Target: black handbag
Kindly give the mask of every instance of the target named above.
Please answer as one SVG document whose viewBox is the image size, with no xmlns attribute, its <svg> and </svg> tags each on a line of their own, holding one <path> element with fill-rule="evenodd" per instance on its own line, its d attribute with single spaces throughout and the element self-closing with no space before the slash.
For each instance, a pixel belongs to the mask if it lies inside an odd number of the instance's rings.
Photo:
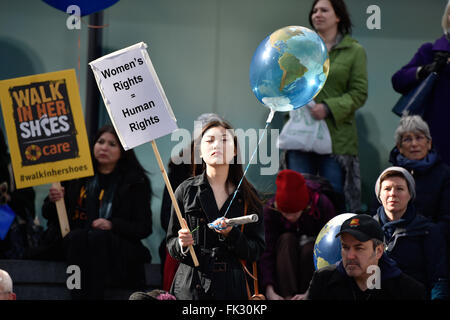
<svg viewBox="0 0 450 320">
<path fill-rule="evenodd" d="M 431 72 L 429 76 L 416 87 L 406 94 L 401 97 L 392 109 L 392 112 L 401 117 L 404 114 L 414 115 L 418 115 L 423 116 L 427 104 L 430 96 L 433 90 L 434 84 L 437 77 L 437 73 Z"/>
</svg>

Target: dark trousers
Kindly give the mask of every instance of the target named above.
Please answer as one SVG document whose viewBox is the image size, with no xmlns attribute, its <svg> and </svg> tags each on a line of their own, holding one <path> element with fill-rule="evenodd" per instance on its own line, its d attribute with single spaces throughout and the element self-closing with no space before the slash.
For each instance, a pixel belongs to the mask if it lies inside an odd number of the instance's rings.
<svg viewBox="0 0 450 320">
<path fill-rule="evenodd" d="M 94 300 L 104 299 L 105 286 L 109 276 L 111 263 L 110 251 L 111 231 L 107 231 L 95 229 L 81 229 L 71 231 L 64 239 L 64 246 L 68 265 L 75 265 L 79 266 L 81 273 L 81 289 L 71 289 L 72 298 L 76 300 L 81 300 L 85 299 Z"/>
<path fill-rule="evenodd" d="M 314 241 L 312 239 L 303 244 L 300 243 L 300 239 L 293 233 L 288 232 L 281 235 L 277 241 L 276 252 L 276 273 L 277 285 L 276 292 L 283 297 L 291 297 L 297 294 L 304 294 L 308 288 L 310 282 L 314 271 L 313 256 Z"/>
</svg>

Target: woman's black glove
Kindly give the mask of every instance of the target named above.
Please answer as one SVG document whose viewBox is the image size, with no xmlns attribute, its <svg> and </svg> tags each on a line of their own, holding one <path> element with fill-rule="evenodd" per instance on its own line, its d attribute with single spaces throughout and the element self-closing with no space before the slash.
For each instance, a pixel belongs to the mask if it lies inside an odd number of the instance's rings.
<svg viewBox="0 0 450 320">
<path fill-rule="evenodd" d="M 425 79 L 431 72 L 435 72 L 439 74 L 445 67 L 448 62 L 448 60 L 450 56 L 450 52 L 446 51 L 436 51 L 434 55 L 434 58 L 432 63 L 422 66 L 419 72 L 418 73 L 418 78 L 421 80 Z"/>
</svg>

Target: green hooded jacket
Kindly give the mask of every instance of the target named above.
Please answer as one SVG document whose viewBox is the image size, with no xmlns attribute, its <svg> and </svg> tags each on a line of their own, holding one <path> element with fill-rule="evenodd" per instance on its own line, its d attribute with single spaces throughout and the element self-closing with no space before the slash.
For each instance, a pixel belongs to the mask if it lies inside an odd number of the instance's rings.
<svg viewBox="0 0 450 320">
<path fill-rule="evenodd" d="M 364 48 L 354 39 L 346 34 L 338 44 L 329 51 L 330 64 L 330 68 L 327 80 L 323 88 L 314 100 L 318 103 L 324 103 L 328 105 L 330 113 L 326 120 L 330 133 L 332 142 L 332 153 L 343 155 L 358 155 L 358 143 L 357 130 L 355 120 L 355 114 L 356 110 L 363 106 L 367 98 L 368 84 L 366 62 L 366 54 Z"/>
</svg>

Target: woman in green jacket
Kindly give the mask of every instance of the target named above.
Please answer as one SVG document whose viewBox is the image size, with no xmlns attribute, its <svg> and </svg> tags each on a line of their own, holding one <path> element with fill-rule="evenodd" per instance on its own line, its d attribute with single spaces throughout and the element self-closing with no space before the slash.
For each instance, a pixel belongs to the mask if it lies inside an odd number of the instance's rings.
<svg viewBox="0 0 450 320">
<path fill-rule="evenodd" d="M 315 104 L 310 110 L 312 117 L 318 120 L 325 119 L 330 133 L 332 144 L 332 154 L 322 155 L 312 152 L 304 152 L 300 150 L 287 150 L 286 155 L 287 168 L 301 172 L 319 175 L 328 179 L 337 193 L 344 197 L 347 207 L 336 208 L 338 213 L 347 210 L 354 212 L 360 209 L 360 178 L 357 131 L 355 120 L 355 113 L 366 101 L 368 87 L 365 50 L 357 41 L 350 36 L 352 24 L 343 0 L 315 0 L 309 15 L 310 23 L 326 44 L 330 60 L 330 71 L 326 82 L 322 90 L 315 98 Z"/>
</svg>

